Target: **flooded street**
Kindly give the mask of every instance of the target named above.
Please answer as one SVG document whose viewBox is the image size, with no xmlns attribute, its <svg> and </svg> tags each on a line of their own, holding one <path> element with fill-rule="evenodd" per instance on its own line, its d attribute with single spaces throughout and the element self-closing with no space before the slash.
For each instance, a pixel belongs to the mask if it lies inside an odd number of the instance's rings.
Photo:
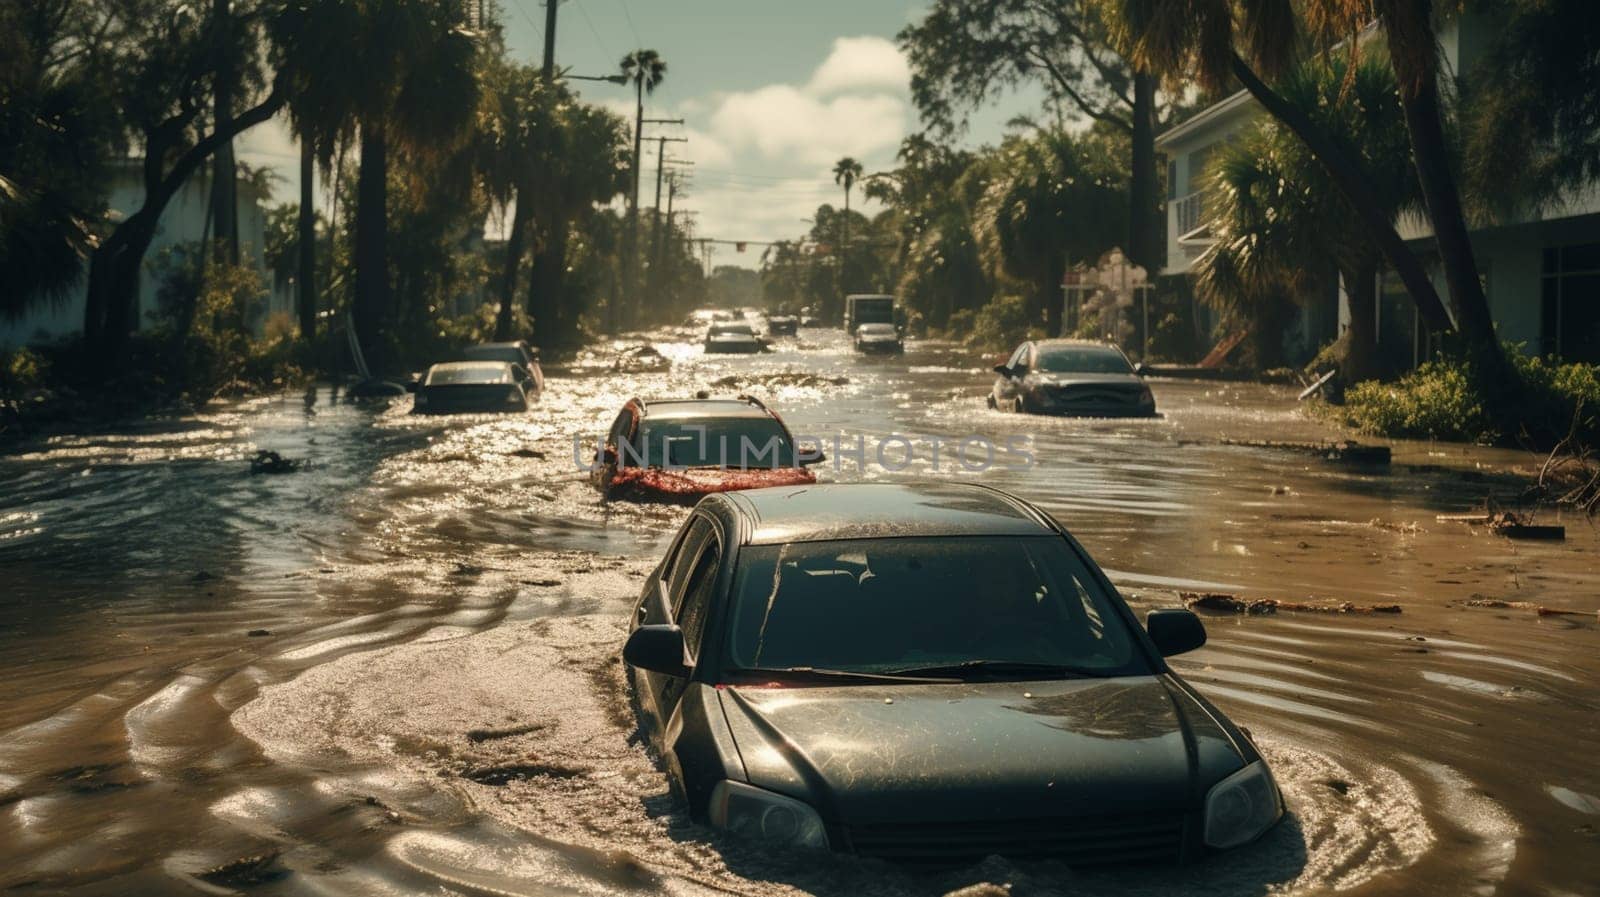
<svg viewBox="0 0 1600 897">
<path fill-rule="evenodd" d="M 1393 465 L 1360 466 L 1228 442 L 1340 439 L 1297 408 L 1290 388 L 1153 380 L 1160 418 L 1128 421 L 1054 419 L 993 413 L 982 401 L 992 378 L 983 361 L 949 344 L 911 342 L 904 357 L 857 358 L 840 331 L 808 329 L 763 356 L 706 358 L 686 333 L 657 336 L 671 372 L 612 374 L 610 344 L 548 373 L 544 400 L 527 416 L 414 417 L 410 400 L 352 405 L 328 389 L 245 402 L 107 435 L 60 436 L 0 460 L 0 888 L 19 893 L 484 894 L 1113 894 L 1593 895 L 1600 892 L 1600 552 L 1595 527 L 1569 516 L 1564 542 L 1513 541 L 1437 517 L 1517 495 L 1522 483 L 1503 471 L 1533 459 L 1511 451 L 1396 443 Z M 618 654 L 629 608 L 686 509 L 602 503 L 574 461 L 574 434 L 589 450 L 627 398 L 680 396 L 700 390 L 761 395 L 797 433 L 824 440 L 823 481 L 963 477 L 1014 491 L 1047 508 L 1082 541 L 1141 615 L 1193 590 L 1329 604 L 1400 605 L 1402 613 L 1206 615 L 1210 643 L 1173 666 L 1258 740 L 1284 791 L 1290 815 L 1260 843 L 1186 868 L 1086 871 L 997 860 L 930 877 L 848 857 L 774 856 L 689 822 L 637 737 Z M 1026 441 L 1037 463 L 969 471 L 930 445 L 969 436 Z M 305 463 L 291 475 L 251 475 L 249 459 L 264 448 Z M 868 464 L 841 453 L 860 435 Z"/>
</svg>

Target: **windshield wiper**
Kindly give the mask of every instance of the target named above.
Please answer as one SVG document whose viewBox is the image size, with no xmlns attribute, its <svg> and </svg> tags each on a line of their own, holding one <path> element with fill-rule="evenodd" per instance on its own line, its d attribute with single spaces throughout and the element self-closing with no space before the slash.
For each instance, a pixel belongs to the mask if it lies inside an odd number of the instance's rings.
<svg viewBox="0 0 1600 897">
<path fill-rule="evenodd" d="M 1107 675 L 1104 671 L 1059 664 L 983 659 L 975 659 L 957 663 L 898 669 L 885 672 L 890 675 L 915 676 L 951 676 L 962 677 L 973 673 L 994 676 L 1012 676 L 1016 675 L 1042 679 L 1067 678 L 1095 678 Z"/>
<path fill-rule="evenodd" d="M 961 680 L 949 676 L 923 675 L 913 675 L 900 671 L 877 673 L 819 668 L 808 666 L 795 666 L 787 668 L 749 668 L 730 671 L 735 674 L 742 675 L 796 676 L 823 679 L 833 679 L 866 681 L 916 683 L 953 683 Z"/>
</svg>

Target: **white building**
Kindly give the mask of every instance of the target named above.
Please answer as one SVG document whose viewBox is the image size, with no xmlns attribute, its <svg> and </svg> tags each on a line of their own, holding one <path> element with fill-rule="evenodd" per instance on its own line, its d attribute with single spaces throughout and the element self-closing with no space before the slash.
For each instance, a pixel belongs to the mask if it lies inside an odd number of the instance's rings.
<svg viewBox="0 0 1600 897">
<path fill-rule="evenodd" d="M 158 283 L 153 267 L 162 250 L 176 245 L 201 241 L 210 233 L 210 186 L 209 167 L 203 167 L 174 196 L 162 214 L 155 237 L 145 259 L 145 269 L 139 286 L 139 326 L 148 326 L 154 316 Z M 81 333 L 87 292 L 87 264 L 78 282 L 61 301 L 38 303 L 27 315 L 11 322 L 0 318 L 0 348 L 47 343 Z M 264 269 L 264 198 L 252 183 L 240 179 L 238 187 L 238 214 L 242 261 L 263 271 L 263 281 L 272 291 L 267 298 L 268 313 L 293 310 L 289 289 L 272 289 L 272 279 Z M 139 208 L 144 194 L 140 159 L 128 159 L 114 174 L 107 202 L 112 220 L 121 220 Z"/>
<path fill-rule="evenodd" d="M 1472 231 L 1472 240 L 1493 315 L 1504 340 L 1525 343 L 1528 351 L 1600 363 L 1600 188 L 1567 198 L 1559 207 L 1525 215 L 1520 220 Z M 1240 91 L 1161 135 L 1156 146 L 1168 161 L 1167 258 L 1163 274 L 1186 274 L 1211 242 L 1203 221 L 1205 198 L 1200 179 L 1211 153 L 1264 113 L 1250 94 Z M 1427 357 L 1424 335 L 1415 308 L 1394 274 L 1382 275 L 1378 326 L 1380 353 L 1392 367 L 1410 367 Z M 1447 70 L 1464 75 L 1485 50 L 1493 33 L 1491 22 L 1468 13 L 1439 32 Z M 1309 297 L 1302 306 L 1298 332 L 1289 336 L 1313 347 L 1334 338 L 1347 320 L 1342 294 L 1330 286 L 1326 297 Z M 1401 232 L 1429 269 L 1441 296 L 1448 296 L 1428 222 L 1423 216 L 1409 216 L 1397 223 Z"/>
</svg>

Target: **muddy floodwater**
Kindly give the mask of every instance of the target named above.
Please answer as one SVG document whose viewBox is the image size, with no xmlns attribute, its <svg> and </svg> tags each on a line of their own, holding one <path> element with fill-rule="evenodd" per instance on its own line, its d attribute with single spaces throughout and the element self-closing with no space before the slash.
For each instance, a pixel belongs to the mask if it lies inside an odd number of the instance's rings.
<svg viewBox="0 0 1600 897">
<path fill-rule="evenodd" d="M 1153 380 L 1160 418 L 1135 421 L 1041 419 L 986 410 L 987 364 L 947 344 L 912 341 L 904 357 L 859 359 L 839 331 L 805 330 L 766 356 L 704 358 L 688 333 L 656 334 L 671 371 L 614 374 L 610 343 L 550 372 L 546 396 L 528 416 L 414 417 L 410 399 L 351 405 L 328 388 L 236 404 L 105 434 L 56 436 L 0 459 L 0 890 L 22 894 L 623 894 L 1562 895 L 1600 895 L 1600 537 L 1584 519 L 1541 514 L 1567 526 L 1566 541 L 1514 541 L 1437 517 L 1521 490 L 1507 469 L 1533 461 L 1516 452 L 1398 443 L 1390 466 L 1356 466 L 1229 441 L 1333 439 L 1341 435 L 1300 414 L 1287 388 Z M 698 389 L 761 394 L 800 433 L 865 441 L 867 466 L 848 456 L 819 468 L 824 481 L 966 478 L 1016 491 L 1047 508 L 1076 534 L 1141 614 L 1190 589 L 1329 604 L 1400 605 L 1401 613 L 1208 614 L 1209 644 L 1173 665 L 1255 736 L 1285 792 L 1289 816 L 1260 843 L 1180 869 L 1076 870 L 999 860 L 929 876 L 842 856 L 776 856 L 690 822 L 636 736 L 617 654 L 629 604 L 686 510 L 601 503 L 573 462 L 572 436 L 599 434 L 629 396 L 680 396 Z M 929 449 L 933 437 L 1024 441 L 1035 462 L 969 470 Z M 249 459 L 263 448 L 304 463 L 295 473 L 251 475 Z"/>
</svg>

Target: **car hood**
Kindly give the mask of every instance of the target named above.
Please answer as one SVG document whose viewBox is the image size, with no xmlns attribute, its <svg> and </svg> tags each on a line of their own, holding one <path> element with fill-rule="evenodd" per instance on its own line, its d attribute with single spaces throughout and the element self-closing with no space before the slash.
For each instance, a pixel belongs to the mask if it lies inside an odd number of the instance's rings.
<svg viewBox="0 0 1600 897">
<path fill-rule="evenodd" d="M 1133 812 L 1195 809 L 1210 786 L 1245 763 L 1228 732 L 1192 697 L 1161 675 L 1087 680 L 802 688 L 725 687 L 723 703 L 751 784 L 807 799 L 845 824 L 916 820 L 937 821 L 1035 818 L 1103 814 L 1111 807 Z"/>
<path fill-rule="evenodd" d="M 1086 384 L 1093 384 L 1097 385 L 1110 384 L 1135 386 L 1143 384 L 1142 378 L 1130 373 L 1034 372 L 1027 377 L 1027 382 L 1032 385 L 1051 386 L 1060 386 Z"/>
</svg>

